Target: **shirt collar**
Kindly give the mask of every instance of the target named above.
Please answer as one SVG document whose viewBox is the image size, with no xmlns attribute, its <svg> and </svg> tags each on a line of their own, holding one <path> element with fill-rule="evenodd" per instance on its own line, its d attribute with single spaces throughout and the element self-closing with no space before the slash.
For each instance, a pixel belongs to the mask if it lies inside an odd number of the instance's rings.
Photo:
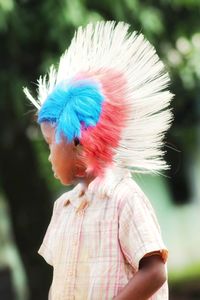
<svg viewBox="0 0 200 300">
<path fill-rule="evenodd" d="M 100 199 L 108 199 L 112 196 L 114 191 L 116 187 L 124 178 L 131 177 L 131 173 L 129 171 L 118 168 L 114 167 L 116 168 L 111 168 L 107 169 L 103 178 L 101 177 L 97 177 L 89 184 L 87 188 L 86 188 L 84 184 L 82 183 L 77 184 L 68 194 L 68 199 L 64 202 L 66 206 L 69 202 L 77 209 L 79 209 L 81 204 L 85 201 L 89 203 L 91 202 L 94 196 L 99 198 Z"/>
<path fill-rule="evenodd" d="M 67 198 L 64 202 L 64 205 L 66 205 L 70 203 L 77 209 L 78 209 L 83 201 L 91 202 L 90 201 L 92 200 L 93 194 L 92 196 L 92 191 L 90 187 L 91 183 L 89 185 L 87 189 L 86 188 L 84 184 L 80 183 L 79 183 L 67 194 Z"/>
</svg>

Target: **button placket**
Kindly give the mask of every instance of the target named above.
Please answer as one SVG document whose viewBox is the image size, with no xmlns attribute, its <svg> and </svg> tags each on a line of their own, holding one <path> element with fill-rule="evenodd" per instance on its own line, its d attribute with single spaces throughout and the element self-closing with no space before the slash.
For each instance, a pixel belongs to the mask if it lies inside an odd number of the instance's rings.
<svg viewBox="0 0 200 300">
<path fill-rule="evenodd" d="M 78 230 L 77 234 L 74 238 L 73 242 L 72 243 L 73 251 L 73 255 L 72 259 L 73 263 L 72 262 L 71 267 L 68 274 L 71 276 L 71 287 L 69 291 L 70 300 L 74 299 L 74 293 L 76 278 L 77 267 L 77 263 L 78 259 L 80 242 L 80 238 L 82 227 L 84 216 L 84 211 L 80 214 L 81 213 L 77 214 L 76 212 L 76 216 L 78 223 Z"/>
</svg>

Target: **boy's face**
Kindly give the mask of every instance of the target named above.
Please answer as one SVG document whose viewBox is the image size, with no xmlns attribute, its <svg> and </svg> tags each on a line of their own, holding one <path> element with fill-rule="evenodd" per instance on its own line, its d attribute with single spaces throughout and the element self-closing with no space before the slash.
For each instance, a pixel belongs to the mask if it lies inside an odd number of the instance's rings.
<svg viewBox="0 0 200 300">
<path fill-rule="evenodd" d="M 78 178 L 83 177 L 85 173 L 85 169 L 83 165 L 77 155 L 77 151 L 76 146 L 72 143 L 67 143 L 64 139 L 58 144 L 56 144 L 55 137 L 55 128 L 51 126 L 51 124 L 47 122 L 41 123 L 41 129 L 43 136 L 45 140 L 49 146 L 50 154 L 48 159 L 51 163 L 55 178 L 59 179 L 63 185 L 69 185 L 75 183 Z"/>
</svg>

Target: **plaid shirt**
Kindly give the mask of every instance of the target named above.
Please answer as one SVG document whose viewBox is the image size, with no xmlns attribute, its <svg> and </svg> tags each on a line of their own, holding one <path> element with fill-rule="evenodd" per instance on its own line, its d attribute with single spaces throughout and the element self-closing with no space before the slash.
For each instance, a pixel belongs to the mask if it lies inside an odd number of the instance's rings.
<svg viewBox="0 0 200 300">
<path fill-rule="evenodd" d="M 109 186 L 109 180 L 105 178 L 101 183 L 97 178 L 90 184 L 85 194 L 82 191 L 83 187 L 80 183 L 71 191 L 63 194 L 60 198 L 55 201 L 52 218 L 41 246 L 39 252 L 49 264 L 53 266 L 53 279 L 50 296 L 51 300 L 109 300 L 118 294 L 139 269 L 139 262 L 143 256 L 155 251 L 159 251 L 165 262 L 167 258 L 167 250 L 164 245 L 161 236 L 159 226 L 152 207 L 147 198 L 138 186 L 128 174 L 113 182 Z M 151 300 L 164 300 L 168 299 L 168 287 L 166 282 L 151 298 Z"/>
</svg>

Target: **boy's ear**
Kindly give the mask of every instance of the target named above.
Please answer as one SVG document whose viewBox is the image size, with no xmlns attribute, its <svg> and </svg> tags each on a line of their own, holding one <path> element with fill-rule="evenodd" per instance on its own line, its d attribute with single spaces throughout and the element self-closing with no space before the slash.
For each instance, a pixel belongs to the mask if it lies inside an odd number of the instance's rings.
<svg viewBox="0 0 200 300">
<path fill-rule="evenodd" d="M 81 143 L 80 142 L 78 138 L 75 138 L 74 141 L 74 145 L 77 146 Z"/>
</svg>

